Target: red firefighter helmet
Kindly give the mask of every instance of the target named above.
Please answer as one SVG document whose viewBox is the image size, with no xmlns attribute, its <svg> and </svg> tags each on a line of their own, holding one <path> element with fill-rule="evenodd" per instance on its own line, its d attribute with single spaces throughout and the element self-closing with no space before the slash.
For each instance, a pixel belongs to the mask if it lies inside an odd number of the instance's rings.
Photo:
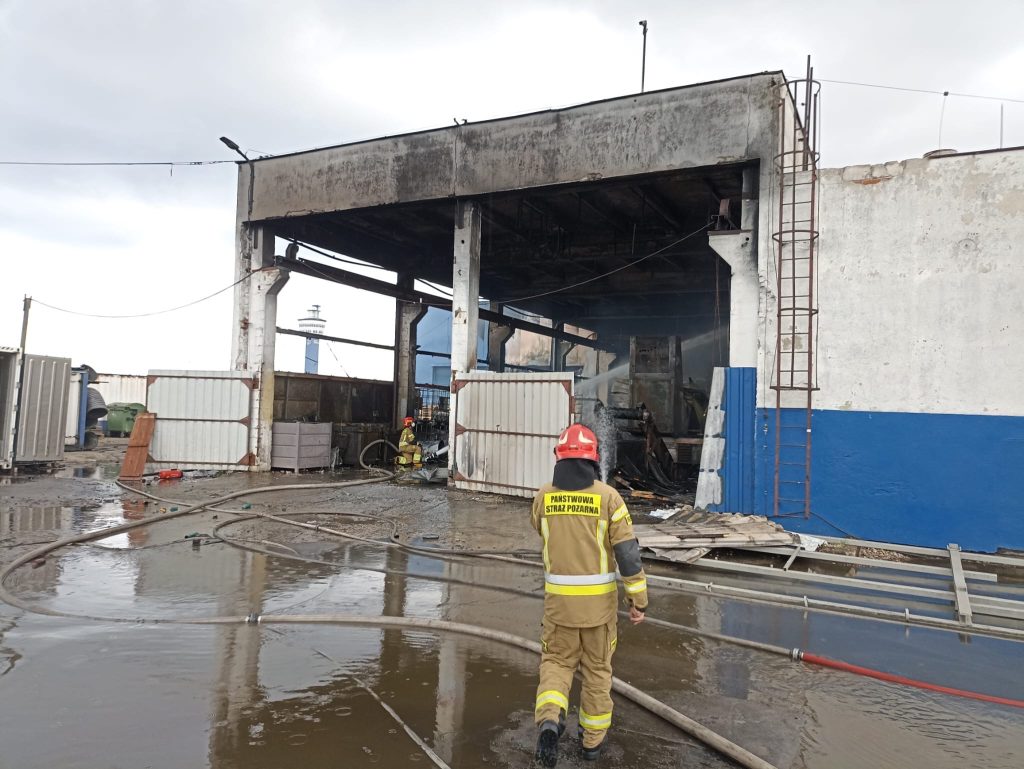
<svg viewBox="0 0 1024 769">
<path fill-rule="evenodd" d="M 598 440 L 593 431 L 581 424 L 572 424 L 561 433 L 554 451 L 557 460 L 570 459 L 584 459 L 597 463 L 601 462 L 598 450 Z"/>
<path fill-rule="evenodd" d="M 409 427 L 413 426 L 414 422 L 414 418 L 410 416 L 406 416 L 408 417 L 405 417 L 403 423 L 405 427 Z"/>
</svg>

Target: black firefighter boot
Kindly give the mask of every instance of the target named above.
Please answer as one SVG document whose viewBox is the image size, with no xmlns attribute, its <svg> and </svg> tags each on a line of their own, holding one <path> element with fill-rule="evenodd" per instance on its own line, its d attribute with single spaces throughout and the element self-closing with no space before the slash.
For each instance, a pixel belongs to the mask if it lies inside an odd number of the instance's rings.
<svg viewBox="0 0 1024 769">
<path fill-rule="evenodd" d="M 577 732 L 580 743 L 581 758 L 585 761 L 596 761 L 600 758 L 605 742 L 607 738 L 603 739 L 601 743 L 593 747 L 588 748 L 583 745 L 584 731 L 580 727 Z"/>
<path fill-rule="evenodd" d="M 541 723 L 535 755 L 535 760 L 547 769 L 551 769 L 556 766 L 558 755 L 558 741 L 565 729 L 565 711 L 560 711 L 558 722 L 547 720 Z"/>
</svg>

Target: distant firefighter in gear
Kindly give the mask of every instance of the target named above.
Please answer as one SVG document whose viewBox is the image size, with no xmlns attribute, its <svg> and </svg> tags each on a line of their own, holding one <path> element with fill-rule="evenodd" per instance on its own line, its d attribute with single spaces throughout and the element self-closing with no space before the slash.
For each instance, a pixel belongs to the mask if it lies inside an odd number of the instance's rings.
<svg viewBox="0 0 1024 769">
<path fill-rule="evenodd" d="M 404 419 L 404 427 L 401 433 L 398 444 L 399 454 L 396 458 L 396 463 L 400 465 L 420 465 L 422 462 L 422 450 L 413 431 L 414 420 L 411 416 Z"/>
<path fill-rule="evenodd" d="M 535 758 L 544 768 L 557 765 L 558 740 L 565 728 L 569 690 L 577 667 L 583 674 L 579 726 L 583 760 L 596 760 L 600 755 L 612 716 L 612 657 L 617 644 L 616 619 L 617 600 L 616 565 L 623 582 L 631 623 L 643 622 L 648 601 L 645 576 L 628 509 L 617 491 L 598 479 L 598 442 L 594 432 L 581 425 L 571 425 L 558 438 L 553 482 L 540 489 L 533 500 L 531 521 L 542 538 L 545 573 L 545 594 L 540 671 L 534 717 L 540 729 Z"/>
</svg>

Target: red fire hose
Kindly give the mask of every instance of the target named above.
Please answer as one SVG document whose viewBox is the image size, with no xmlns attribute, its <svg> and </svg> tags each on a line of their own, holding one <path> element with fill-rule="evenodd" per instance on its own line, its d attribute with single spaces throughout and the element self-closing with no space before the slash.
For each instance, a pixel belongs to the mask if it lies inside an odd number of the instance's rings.
<svg viewBox="0 0 1024 769">
<path fill-rule="evenodd" d="M 801 651 L 798 656 L 802 661 L 883 681 L 900 684 L 925 690 L 987 702 L 1020 708 L 1024 708 L 1024 700 L 1006 698 L 934 684 L 847 663 L 806 652 Z"/>
</svg>

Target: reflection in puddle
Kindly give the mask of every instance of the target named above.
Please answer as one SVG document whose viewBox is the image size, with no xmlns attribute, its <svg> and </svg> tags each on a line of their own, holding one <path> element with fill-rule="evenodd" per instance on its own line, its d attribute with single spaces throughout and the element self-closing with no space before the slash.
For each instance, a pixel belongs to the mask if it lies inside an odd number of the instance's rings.
<svg viewBox="0 0 1024 769">
<path fill-rule="evenodd" d="M 214 519 L 203 515 L 159 523 L 61 553 L 16 574 L 10 585 L 32 601 L 67 612 L 138 619 L 233 617 L 239 622 L 217 627 L 138 623 L 118 624 L 20 614 L 0 605 L 0 722 L 16 739 L 4 739 L 4 760 L 17 767 L 93 767 L 99 765 L 266 769 L 283 766 L 428 766 L 427 758 L 355 679 L 366 684 L 452 767 L 527 766 L 532 748 L 536 660 L 529 654 L 491 642 L 426 632 L 327 625 L 251 625 L 240 621 L 252 614 L 339 614 L 420 616 L 465 622 L 535 638 L 539 628 L 541 601 L 480 589 L 482 583 L 534 591 L 537 572 L 505 564 L 443 561 L 390 549 L 307 540 L 286 544 L 338 563 L 312 564 L 259 555 L 214 542 L 195 549 L 184 537 L 195 530 L 210 532 Z M 1014 766 L 1022 743 L 1019 718 L 992 706 L 899 688 L 658 629 L 621 627 L 616 672 L 781 766 L 816 769 L 841 765 L 962 767 L 983 762 L 987 769 Z M 1013 697 L 1024 687 L 1017 645 L 986 638 L 961 645 L 956 636 L 759 605 L 659 592 L 657 616 L 712 631 L 819 651 L 860 664 L 911 672 L 946 683 Z M 618 707 L 607 764 L 622 767 L 731 766 L 635 708 Z M 26 507 L 0 512 L 0 536 L 21 538 L 98 529 L 157 514 L 160 507 L 132 498 L 95 507 Z M 469 584 L 442 583 L 430 577 L 449 577 Z"/>
</svg>

